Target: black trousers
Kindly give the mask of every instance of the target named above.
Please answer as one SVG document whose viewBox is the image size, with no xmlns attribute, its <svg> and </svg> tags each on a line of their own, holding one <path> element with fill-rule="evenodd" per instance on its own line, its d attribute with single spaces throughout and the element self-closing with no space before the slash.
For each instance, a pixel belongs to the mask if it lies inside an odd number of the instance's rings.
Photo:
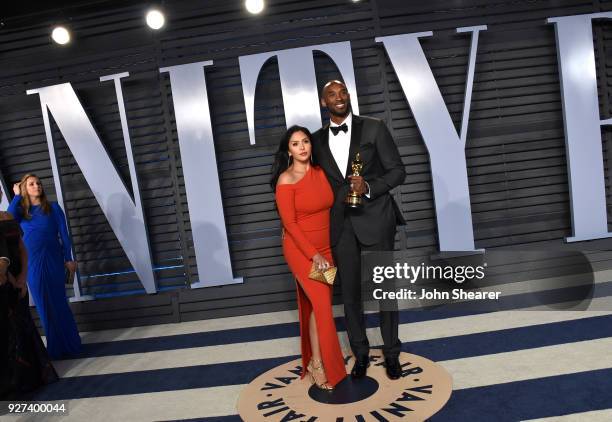
<svg viewBox="0 0 612 422">
<path fill-rule="evenodd" d="M 337 267 L 344 305 L 345 319 L 349 340 L 354 356 L 358 358 L 369 356 L 369 344 L 366 333 L 362 293 L 361 260 L 361 251 L 393 251 L 394 241 L 394 236 L 386 236 L 379 244 L 371 245 L 364 245 L 360 243 L 354 232 L 351 220 L 348 216 L 344 219 L 344 224 L 341 236 L 338 242 L 332 249 L 334 260 Z M 398 337 L 398 326 L 399 318 L 397 310 L 381 310 L 379 314 L 381 335 L 384 342 L 383 353 L 386 357 L 397 357 L 401 350 L 401 343 Z"/>
</svg>

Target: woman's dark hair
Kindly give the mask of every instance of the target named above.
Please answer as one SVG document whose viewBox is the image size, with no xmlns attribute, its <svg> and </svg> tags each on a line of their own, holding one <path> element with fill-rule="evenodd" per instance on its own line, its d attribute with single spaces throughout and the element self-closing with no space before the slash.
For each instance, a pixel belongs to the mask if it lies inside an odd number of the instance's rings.
<svg viewBox="0 0 612 422">
<path fill-rule="evenodd" d="M 270 186 L 275 193 L 277 183 L 280 176 L 284 171 L 286 171 L 290 164 L 289 153 L 289 141 L 293 134 L 297 132 L 302 132 L 307 135 L 308 138 L 311 142 L 311 155 L 312 165 L 317 165 L 314 147 L 312 140 L 312 136 L 310 132 L 307 128 L 293 124 L 282 137 L 279 144 L 272 167 L 272 175 L 270 181 Z"/>
</svg>

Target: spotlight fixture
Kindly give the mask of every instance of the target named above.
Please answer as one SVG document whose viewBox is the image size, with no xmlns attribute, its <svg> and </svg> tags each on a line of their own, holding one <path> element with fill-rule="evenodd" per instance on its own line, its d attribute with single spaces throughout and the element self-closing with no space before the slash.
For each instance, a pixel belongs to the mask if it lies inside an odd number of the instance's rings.
<svg viewBox="0 0 612 422">
<path fill-rule="evenodd" d="M 51 36 L 54 42 L 58 43 L 56 44 L 64 45 L 70 42 L 70 33 L 66 28 L 61 26 L 58 26 L 53 29 Z"/>
<path fill-rule="evenodd" d="M 245 6 L 248 12 L 252 14 L 258 14 L 264 10 L 265 4 L 264 0 L 246 0 L 245 2 Z"/>
<path fill-rule="evenodd" d="M 163 13 L 155 9 L 151 9 L 153 10 L 148 11 L 146 15 L 146 22 L 149 27 L 155 30 L 158 30 L 164 26 L 165 22 L 165 18 Z"/>
</svg>

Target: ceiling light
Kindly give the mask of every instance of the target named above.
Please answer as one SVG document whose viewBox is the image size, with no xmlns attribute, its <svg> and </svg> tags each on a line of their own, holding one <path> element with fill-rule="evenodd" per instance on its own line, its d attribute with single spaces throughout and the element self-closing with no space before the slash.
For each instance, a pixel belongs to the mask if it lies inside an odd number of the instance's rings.
<svg viewBox="0 0 612 422">
<path fill-rule="evenodd" d="M 252 13 L 253 14 L 258 14 L 263 11 L 263 10 L 265 6 L 264 0 L 246 0 L 245 2 L 245 6 L 248 12 Z"/>
<path fill-rule="evenodd" d="M 70 40 L 70 33 L 65 27 L 59 26 L 53 29 L 51 36 L 54 41 L 58 44 L 63 45 L 67 44 Z"/>
<path fill-rule="evenodd" d="M 158 10 L 153 9 L 146 13 L 146 22 L 149 27 L 155 30 L 157 30 L 163 27 L 165 22 L 165 18 L 163 13 Z"/>
</svg>

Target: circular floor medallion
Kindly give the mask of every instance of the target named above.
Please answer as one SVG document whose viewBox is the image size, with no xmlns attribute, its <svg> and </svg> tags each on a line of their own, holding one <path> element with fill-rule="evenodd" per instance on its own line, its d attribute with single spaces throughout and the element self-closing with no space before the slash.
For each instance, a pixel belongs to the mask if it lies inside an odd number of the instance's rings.
<svg viewBox="0 0 612 422">
<path fill-rule="evenodd" d="M 399 380 L 391 380 L 387 378 L 384 366 L 384 359 L 379 350 L 372 350 L 370 357 L 371 363 L 365 379 L 353 380 L 349 375 L 331 392 L 322 391 L 311 385 L 307 377 L 300 380 L 301 359 L 294 360 L 274 368 L 256 378 L 241 391 L 237 407 L 239 415 L 245 422 L 269 422 L 292 421 L 300 422 L 399 421 L 421 421 L 427 419 L 441 409 L 450 397 L 452 389 L 452 378 L 446 370 L 437 364 L 423 357 L 402 352 L 399 357 L 403 372 Z M 346 368 L 348 373 L 353 365 L 353 357 L 346 357 Z"/>
</svg>

